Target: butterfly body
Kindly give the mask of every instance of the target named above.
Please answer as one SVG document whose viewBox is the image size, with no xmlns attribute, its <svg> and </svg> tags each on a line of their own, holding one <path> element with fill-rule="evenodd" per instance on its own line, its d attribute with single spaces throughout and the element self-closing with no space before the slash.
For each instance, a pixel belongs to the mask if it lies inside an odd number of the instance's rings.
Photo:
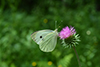
<svg viewBox="0 0 100 67">
<path fill-rule="evenodd" d="M 53 32 L 53 30 L 42 30 L 35 32 L 31 35 L 32 39 L 38 44 L 40 49 L 44 52 L 49 52 L 53 51 L 55 47 L 57 42 L 57 39 L 58 33 L 56 28 Z"/>
</svg>

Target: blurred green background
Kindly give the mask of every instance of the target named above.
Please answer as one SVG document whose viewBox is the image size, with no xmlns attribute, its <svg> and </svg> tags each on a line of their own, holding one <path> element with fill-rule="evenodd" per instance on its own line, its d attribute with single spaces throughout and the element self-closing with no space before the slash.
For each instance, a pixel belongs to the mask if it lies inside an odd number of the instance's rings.
<svg viewBox="0 0 100 67">
<path fill-rule="evenodd" d="M 53 52 L 46 53 L 41 51 L 39 48 L 39 47 L 31 38 L 31 34 L 36 31 L 44 29 L 50 29 L 54 30 L 55 28 L 55 21 L 57 21 L 57 25 L 61 22 L 60 26 L 62 27 L 58 29 L 59 33 L 61 29 L 66 26 L 73 26 L 76 30 L 80 37 L 81 42 L 77 45 L 76 49 L 79 55 L 82 67 L 100 67 L 100 44 L 99 46 L 100 40 L 100 1 L 98 0 L 0 0 L 0 67 L 78 67 L 78 65 L 76 57 L 74 52 L 72 48 L 64 48 L 61 43 L 61 40 L 58 38 L 57 46 Z"/>
</svg>

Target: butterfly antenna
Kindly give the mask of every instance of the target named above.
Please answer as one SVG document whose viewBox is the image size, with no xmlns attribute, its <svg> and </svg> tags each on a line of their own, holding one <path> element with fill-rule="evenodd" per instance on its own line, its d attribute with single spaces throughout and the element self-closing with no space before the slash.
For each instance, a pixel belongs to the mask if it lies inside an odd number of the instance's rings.
<svg viewBox="0 0 100 67">
<path fill-rule="evenodd" d="M 60 24 L 64 21 L 60 20 L 62 21 L 58 24 L 57 29 L 61 27 Z"/>
<path fill-rule="evenodd" d="M 55 23 L 55 29 L 57 28 L 57 24 L 56 26 L 57 22 L 56 20 Z"/>
<path fill-rule="evenodd" d="M 57 25 L 59 26 L 63 21 L 62 19 L 61 22 Z"/>
</svg>

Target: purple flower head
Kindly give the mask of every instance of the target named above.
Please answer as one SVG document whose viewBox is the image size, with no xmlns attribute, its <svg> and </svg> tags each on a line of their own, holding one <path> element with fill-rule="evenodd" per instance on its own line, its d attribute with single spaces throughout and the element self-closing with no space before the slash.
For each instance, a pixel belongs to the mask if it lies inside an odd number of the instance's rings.
<svg viewBox="0 0 100 67">
<path fill-rule="evenodd" d="M 71 36 L 77 32 L 75 31 L 74 27 L 70 27 L 70 29 L 67 25 L 67 27 L 63 28 L 59 34 L 60 39 L 65 39 Z"/>
</svg>

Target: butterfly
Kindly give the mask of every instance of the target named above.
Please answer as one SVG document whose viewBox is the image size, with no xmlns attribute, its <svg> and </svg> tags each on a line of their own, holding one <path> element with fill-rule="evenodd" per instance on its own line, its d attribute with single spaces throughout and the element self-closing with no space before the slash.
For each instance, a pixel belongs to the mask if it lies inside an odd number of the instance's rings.
<svg viewBox="0 0 100 67">
<path fill-rule="evenodd" d="M 49 52 L 53 51 L 57 43 L 57 39 L 58 33 L 56 28 L 53 32 L 53 30 L 42 30 L 35 32 L 31 35 L 32 39 L 38 44 L 41 51 L 45 52 Z"/>
</svg>

